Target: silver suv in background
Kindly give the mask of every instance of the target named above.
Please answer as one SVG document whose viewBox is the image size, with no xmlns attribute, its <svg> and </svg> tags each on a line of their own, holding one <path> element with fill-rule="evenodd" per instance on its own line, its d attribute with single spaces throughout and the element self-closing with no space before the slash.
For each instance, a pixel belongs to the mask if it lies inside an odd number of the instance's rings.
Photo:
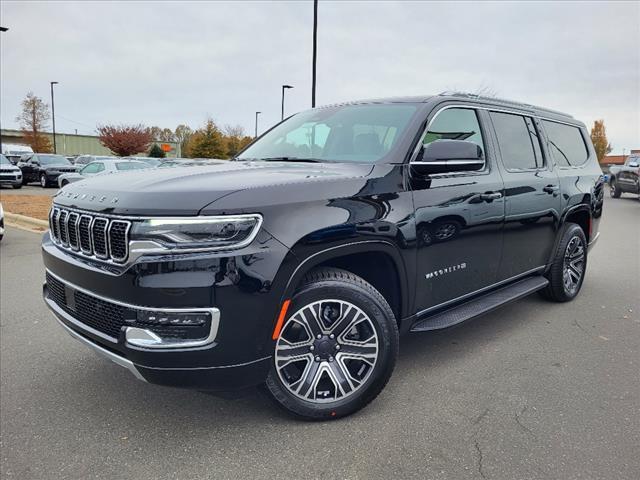
<svg viewBox="0 0 640 480">
<path fill-rule="evenodd" d="M 80 171 L 64 174 L 57 178 L 60 189 L 68 184 L 76 182 L 92 176 L 114 173 L 125 171 L 144 169 L 148 168 L 152 168 L 152 166 L 144 162 L 124 160 L 116 160 L 106 159 L 108 160 L 94 161 L 84 166 Z"/>
</svg>

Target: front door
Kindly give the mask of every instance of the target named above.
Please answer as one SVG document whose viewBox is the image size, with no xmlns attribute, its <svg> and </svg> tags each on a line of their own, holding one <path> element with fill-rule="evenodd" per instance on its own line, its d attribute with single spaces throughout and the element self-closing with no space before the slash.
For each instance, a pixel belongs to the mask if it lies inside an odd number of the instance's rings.
<svg viewBox="0 0 640 480">
<path fill-rule="evenodd" d="M 492 111 L 487 114 L 493 124 L 505 189 L 505 217 L 503 253 L 497 280 L 506 280 L 545 266 L 550 259 L 555 243 L 561 208 L 561 194 L 558 176 L 552 162 L 548 161 L 543 154 L 540 140 L 540 126 L 534 118 L 516 114 Z"/>
<path fill-rule="evenodd" d="M 502 230 L 504 215 L 503 183 L 495 161 L 493 150 L 475 109 L 449 106 L 436 112 L 421 143 L 426 144 L 436 140 L 451 139 L 471 141 L 480 146 L 484 152 L 485 166 L 483 170 L 430 175 L 426 178 L 418 178 L 412 173 L 412 184 L 415 212 L 417 243 L 417 266 L 416 311 L 422 312 L 495 283 L 502 249 Z"/>
</svg>

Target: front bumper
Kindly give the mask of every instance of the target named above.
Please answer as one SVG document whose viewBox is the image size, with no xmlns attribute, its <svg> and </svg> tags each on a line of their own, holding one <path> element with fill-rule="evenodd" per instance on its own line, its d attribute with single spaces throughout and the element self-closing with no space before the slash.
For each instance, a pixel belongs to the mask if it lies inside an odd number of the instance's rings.
<svg viewBox="0 0 640 480">
<path fill-rule="evenodd" d="M 241 389 L 262 383 L 266 377 L 270 366 L 270 356 L 241 364 L 208 366 L 180 367 L 169 367 L 157 366 L 160 356 L 178 353 L 183 361 L 189 361 L 191 347 L 177 350 L 141 349 L 131 345 L 127 347 L 132 351 L 137 350 L 139 355 L 130 355 L 133 359 L 128 358 L 107 344 L 103 336 L 96 330 L 84 325 L 54 302 L 45 283 L 43 290 L 44 300 L 58 322 L 71 336 L 101 356 L 128 370 L 139 380 L 167 386 L 205 390 L 223 391 Z M 212 349 L 216 347 L 215 341 L 206 347 Z M 126 337 L 120 343 L 127 344 Z"/>
<path fill-rule="evenodd" d="M 14 186 L 21 185 L 22 183 L 22 175 L 18 176 L 9 176 L 3 175 L 5 176 L 0 177 L 0 186 Z"/>
<path fill-rule="evenodd" d="M 221 317 L 213 339 L 202 346 L 162 348 L 133 345 L 127 341 L 125 325 L 107 335 L 91 327 L 72 305 L 58 306 L 45 283 L 43 291 L 44 301 L 64 327 L 85 344 L 149 382 L 170 386 L 223 391 L 248 387 L 264 382 L 269 371 L 274 345 L 271 336 L 285 283 L 294 267 L 288 249 L 267 234 L 261 234 L 252 245 L 237 251 L 187 255 L 139 257 L 132 265 L 119 267 L 85 259 L 57 247 L 46 233 L 43 239 L 43 258 L 47 272 L 63 282 L 67 291 L 76 289 L 103 300 L 155 311 L 218 309 Z"/>
</svg>

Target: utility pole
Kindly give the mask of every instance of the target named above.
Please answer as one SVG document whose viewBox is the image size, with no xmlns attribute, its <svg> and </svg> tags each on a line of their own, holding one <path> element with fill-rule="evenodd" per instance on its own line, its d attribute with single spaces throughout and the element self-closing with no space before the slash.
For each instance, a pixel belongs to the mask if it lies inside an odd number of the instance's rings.
<svg viewBox="0 0 640 480">
<path fill-rule="evenodd" d="M 258 134 L 258 115 L 262 113 L 263 112 L 257 111 L 255 113 L 255 133 L 254 138 L 257 138 Z"/>
<path fill-rule="evenodd" d="M 52 81 L 51 83 L 50 81 L 51 95 L 52 119 L 53 133 L 53 140 L 54 154 L 58 153 L 57 152 L 56 140 L 55 125 L 55 117 L 54 96 L 54 85 L 59 83 L 56 81 Z"/>
<path fill-rule="evenodd" d="M 318 4 L 318 0 L 314 0 L 314 12 L 313 35 L 313 45 L 312 68 L 312 100 L 311 104 L 312 108 L 315 108 L 316 100 L 316 73 L 317 51 L 317 24 Z"/>
<path fill-rule="evenodd" d="M 7 32 L 9 29 L 10 28 L 0 26 L 0 32 Z M 0 153 L 2 153 L 2 141 L 1 132 L 0 134 Z M 1 127 L 0 130 L 1 131 Z"/>
</svg>

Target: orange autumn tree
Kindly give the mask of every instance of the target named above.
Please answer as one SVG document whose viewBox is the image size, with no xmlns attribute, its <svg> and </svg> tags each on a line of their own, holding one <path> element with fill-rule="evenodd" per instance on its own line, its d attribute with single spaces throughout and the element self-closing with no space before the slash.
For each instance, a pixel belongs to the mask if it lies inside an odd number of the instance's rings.
<svg viewBox="0 0 640 480">
<path fill-rule="evenodd" d="M 120 157 L 128 156 L 147 151 L 149 146 L 153 139 L 150 129 L 141 124 L 136 125 L 122 125 L 118 126 L 110 125 L 104 125 L 96 127 L 101 144 Z"/>
<path fill-rule="evenodd" d="M 43 133 L 48 126 L 47 122 L 50 117 L 48 105 L 40 98 L 35 95 L 30 91 L 22 102 L 22 111 L 15 119 L 19 123 L 25 143 L 31 147 L 35 153 L 48 153 L 52 152 L 52 147 L 50 141 Z"/>
</svg>

